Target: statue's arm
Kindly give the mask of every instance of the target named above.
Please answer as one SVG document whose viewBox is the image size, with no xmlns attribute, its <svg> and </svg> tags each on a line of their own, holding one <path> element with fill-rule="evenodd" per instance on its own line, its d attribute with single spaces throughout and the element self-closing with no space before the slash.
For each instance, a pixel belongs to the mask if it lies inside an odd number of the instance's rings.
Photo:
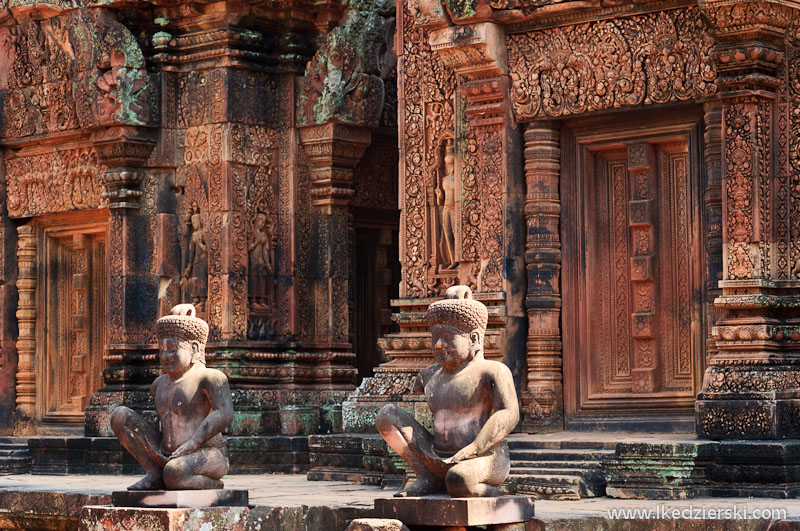
<svg viewBox="0 0 800 531">
<path fill-rule="evenodd" d="M 484 455 L 493 447 L 510 434 L 519 421 L 519 408 L 513 381 L 513 377 L 508 367 L 503 364 L 499 364 L 485 375 L 491 388 L 489 393 L 493 401 L 494 411 L 479 432 L 474 441 L 458 452 L 446 462 L 456 463 L 468 459 Z"/>
<path fill-rule="evenodd" d="M 231 395 L 227 378 L 220 371 L 214 371 L 205 376 L 201 384 L 202 389 L 210 403 L 211 411 L 197 428 L 190 440 L 180 446 L 170 457 L 173 458 L 192 453 L 210 439 L 216 435 L 223 432 L 230 424 L 233 418 L 233 407 Z"/>
</svg>

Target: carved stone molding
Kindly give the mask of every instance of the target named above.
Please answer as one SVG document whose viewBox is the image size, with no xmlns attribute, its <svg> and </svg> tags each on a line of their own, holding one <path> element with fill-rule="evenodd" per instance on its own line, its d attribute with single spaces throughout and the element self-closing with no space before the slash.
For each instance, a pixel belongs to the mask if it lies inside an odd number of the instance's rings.
<svg viewBox="0 0 800 531">
<path fill-rule="evenodd" d="M 559 117 L 647 104 L 669 103 L 713 97 L 717 89 L 715 68 L 710 58 L 712 40 L 697 8 L 681 9 L 509 35 L 507 39 L 510 73 L 513 81 L 512 96 L 513 108 L 518 121 L 549 117 Z"/>
<path fill-rule="evenodd" d="M 431 49 L 439 54 L 445 64 L 467 78 L 491 77 L 507 73 L 508 69 L 508 63 L 505 39 L 505 32 L 502 26 L 491 23 L 479 23 L 470 25 L 458 26 L 452 26 L 432 31 L 429 36 Z"/>
<path fill-rule="evenodd" d="M 335 123 L 328 123 L 320 125 L 305 126 L 300 128 L 301 143 L 311 163 L 312 198 L 315 205 L 347 205 L 354 192 L 353 187 L 353 171 L 363 155 L 371 140 L 371 133 L 367 128 Z"/>
</svg>

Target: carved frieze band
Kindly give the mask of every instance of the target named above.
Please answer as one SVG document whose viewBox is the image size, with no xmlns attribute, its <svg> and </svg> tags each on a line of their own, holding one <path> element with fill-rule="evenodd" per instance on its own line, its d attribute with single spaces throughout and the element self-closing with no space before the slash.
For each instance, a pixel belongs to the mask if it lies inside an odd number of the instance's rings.
<svg viewBox="0 0 800 531">
<path fill-rule="evenodd" d="M 42 214 L 99 208 L 105 206 L 107 200 L 103 197 L 104 187 L 101 178 L 105 169 L 99 162 L 95 148 L 83 147 L 5 159 L 7 190 L 9 216 L 13 218 L 33 216 Z"/>
<path fill-rule="evenodd" d="M 540 117 L 557 117 L 644 104 L 666 103 L 710 97 L 716 93 L 716 72 L 710 58 L 712 41 L 696 7 L 588 23 L 507 36 L 509 66 L 513 82 L 512 95 L 513 108 L 519 122 Z"/>
</svg>

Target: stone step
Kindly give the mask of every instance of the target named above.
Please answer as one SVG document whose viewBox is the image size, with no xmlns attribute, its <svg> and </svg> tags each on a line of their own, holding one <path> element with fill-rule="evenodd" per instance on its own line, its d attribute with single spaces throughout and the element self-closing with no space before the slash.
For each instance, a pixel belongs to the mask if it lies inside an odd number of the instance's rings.
<svg viewBox="0 0 800 531">
<path fill-rule="evenodd" d="M 553 460 L 549 460 L 545 461 L 541 460 L 518 460 L 512 459 L 511 464 L 512 470 L 534 467 L 545 466 L 549 468 L 570 469 L 602 470 L 602 464 L 597 461 L 581 461 L 563 460 L 559 461 Z"/>
<path fill-rule="evenodd" d="M 599 467 L 578 469 L 571 469 L 552 467 L 546 466 L 542 464 L 529 467 L 518 467 L 512 466 L 510 474 L 524 476 L 559 475 L 580 477 L 585 479 L 590 478 L 596 481 L 603 481 L 603 469 Z"/>
<path fill-rule="evenodd" d="M 617 442 L 613 440 L 603 441 L 580 441 L 558 440 L 541 440 L 509 439 L 509 446 L 511 450 L 558 449 L 611 450 L 615 450 Z"/>
<path fill-rule="evenodd" d="M 21 457 L 15 456 L 13 457 L 0 457 L 0 474 L 25 474 L 29 473 L 31 465 L 31 460 L 29 456 Z"/>
<path fill-rule="evenodd" d="M 581 477 L 573 475 L 562 475 L 554 474 L 529 476 L 521 476 L 513 474 L 508 477 L 507 482 L 516 494 L 527 494 L 532 495 L 539 499 L 566 500 L 578 500 L 582 498 L 598 496 L 604 494 L 595 492 L 594 489 L 587 488 L 587 484 Z"/>
<path fill-rule="evenodd" d="M 562 449 L 528 449 L 524 450 L 511 450 L 510 455 L 512 461 L 592 461 L 601 462 L 614 456 L 614 450 L 586 450 Z"/>
<path fill-rule="evenodd" d="M 10 457 L 31 457 L 26 446 L 21 448 L 0 448 L 0 459 Z"/>
</svg>

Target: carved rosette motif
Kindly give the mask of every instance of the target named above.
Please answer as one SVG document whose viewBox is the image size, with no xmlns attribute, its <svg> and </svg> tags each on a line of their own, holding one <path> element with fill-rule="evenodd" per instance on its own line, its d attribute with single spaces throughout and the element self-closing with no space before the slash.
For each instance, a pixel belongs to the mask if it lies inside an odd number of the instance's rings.
<svg viewBox="0 0 800 531">
<path fill-rule="evenodd" d="M 712 41 L 696 7 L 680 9 L 511 35 L 507 37 L 510 70 L 513 82 L 512 101 L 517 120 L 522 121 L 543 117 L 558 117 L 643 104 L 669 103 L 713 96 L 717 89 L 715 84 L 716 72 L 710 58 Z"/>
</svg>

